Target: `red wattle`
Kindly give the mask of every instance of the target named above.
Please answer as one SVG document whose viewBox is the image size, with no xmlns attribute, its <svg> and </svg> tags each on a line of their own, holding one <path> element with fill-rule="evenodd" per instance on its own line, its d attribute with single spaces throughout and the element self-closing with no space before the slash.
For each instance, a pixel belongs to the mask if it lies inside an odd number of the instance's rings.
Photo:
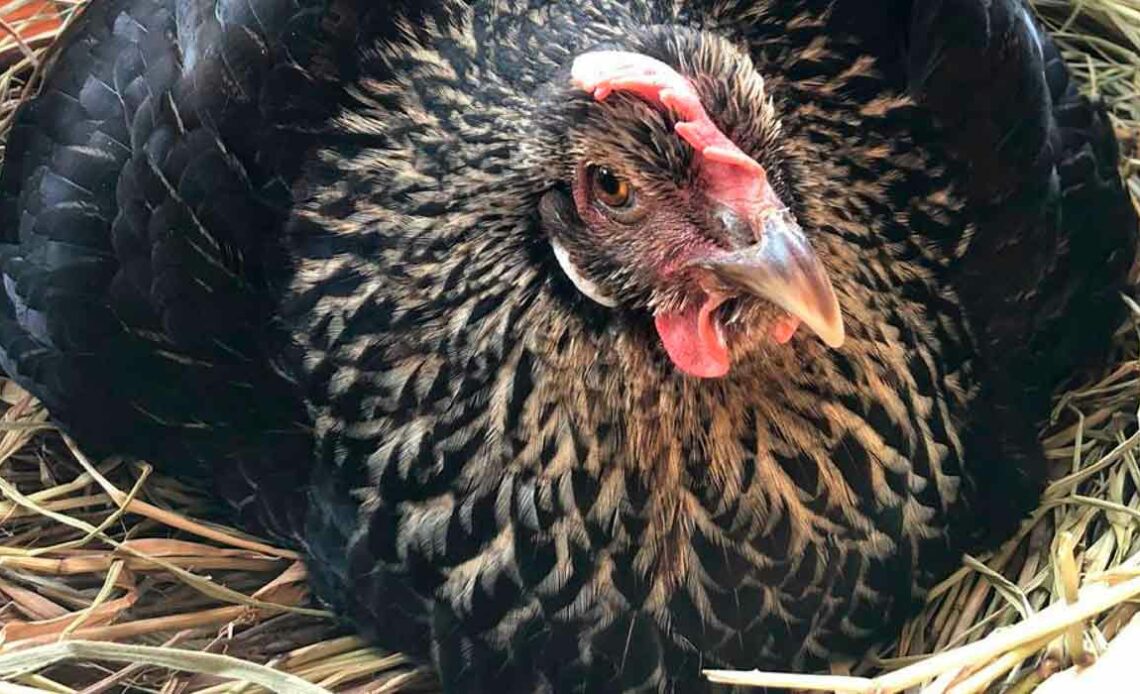
<svg viewBox="0 0 1140 694">
<path fill-rule="evenodd" d="M 786 316 L 776 321 L 771 330 L 772 339 L 778 344 L 783 345 L 790 341 L 795 334 L 801 322 L 798 318 L 791 316 Z"/>
<path fill-rule="evenodd" d="M 676 367 L 690 376 L 702 378 L 718 378 L 727 375 L 731 364 L 727 346 L 711 314 L 725 299 L 709 295 L 701 306 L 688 306 L 683 311 L 658 313 L 655 318 L 655 326 L 666 351 Z"/>
</svg>

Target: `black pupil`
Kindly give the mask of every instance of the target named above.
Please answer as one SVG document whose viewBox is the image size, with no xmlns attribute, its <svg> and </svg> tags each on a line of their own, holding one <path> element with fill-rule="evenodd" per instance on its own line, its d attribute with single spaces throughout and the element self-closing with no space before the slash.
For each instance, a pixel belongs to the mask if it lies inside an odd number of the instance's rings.
<svg viewBox="0 0 1140 694">
<path fill-rule="evenodd" d="M 622 191 L 621 181 L 608 169 L 601 169 L 599 172 L 599 182 L 601 189 L 607 196 L 616 197 L 620 195 Z"/>
</svg>

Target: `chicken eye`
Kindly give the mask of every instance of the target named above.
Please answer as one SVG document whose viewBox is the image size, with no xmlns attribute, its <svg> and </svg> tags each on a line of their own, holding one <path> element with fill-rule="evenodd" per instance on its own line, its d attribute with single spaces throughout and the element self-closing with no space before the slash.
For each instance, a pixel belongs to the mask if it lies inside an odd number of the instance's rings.
<svg viewBox="0 0 1140 694">
<path fill-rule="evenodd" d="M 608 168 L 604 167 L 591 167 L 590 174 L 591 187 L 594 198 L 608 207 L 618 210 L 626 209 L 632 205 L 633 199 L 633 188 L 628 179 L 621 177 Z"/>
</svg>

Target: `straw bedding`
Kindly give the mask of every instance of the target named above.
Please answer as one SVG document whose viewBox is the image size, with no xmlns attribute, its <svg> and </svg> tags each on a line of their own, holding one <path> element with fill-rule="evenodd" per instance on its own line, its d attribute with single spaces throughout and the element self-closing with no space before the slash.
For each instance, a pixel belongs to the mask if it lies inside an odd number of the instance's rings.
<svg viewBox="0 0 1140 694">
<path fill-rule="evenodd" d="M 0 692 L 257 692 L 432 692 L 432 677 L 400 655 L 369 649 L 310 601 L 297 555 L 236 530 L 203 522 L 207 502 L 138 460 L 92 461 L 50 425 L 38 404 L 13 384 L 0 381 Z M 1115 356 L 1094 382 L 1077 384 L 1057 399 L 1053 423 L 1042 433 L 1055 474 L 1039 508 L 1014 539 L 990 555 L 966 558 L 961 569 L 938 586 L 898 640 L 824 678 L 758 673 L 711 672 L 712 679 L 743 684 L 843 692 L 925 691 L 934 693 L 1132 691 L 1128 678 L 1140 676 L 1127 655 L 1140 652 L 1140 427 L 1140 308 L 1131 305 L 1137 319 L 1120 328 Z M 1034 4 L 1061 42 L 1067 59 L 1086 89 L 1110 103 L 1124 150 L 1123 171 L 1134 197 L 1140 200 L 1140 0 L 1034 0 Z M 14 107 L 37 87 L 43 52 L 84 2 L 80 0 L 0 0 L 0 133 L 6 132 Z"/>
</svg>

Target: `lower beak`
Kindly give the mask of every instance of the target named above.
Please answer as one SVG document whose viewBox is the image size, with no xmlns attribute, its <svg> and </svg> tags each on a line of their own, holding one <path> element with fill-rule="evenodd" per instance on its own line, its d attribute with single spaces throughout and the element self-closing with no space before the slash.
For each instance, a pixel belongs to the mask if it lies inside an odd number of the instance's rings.
<svg viewBox="0 0 1140 694">
<path fill-rule="evenodd" d="M 769 301 L 799 319 L 831 348 L 840 348 L 846 337 L 840 308 L 831 283 L 822 264 L 812 249 L 799 226 L 787 212 L 768 214 L 764 220 L 759 243 L 737 250 L 703 258 L 695 264 L 708 269 L 724 282 Z"/>
</svg>

